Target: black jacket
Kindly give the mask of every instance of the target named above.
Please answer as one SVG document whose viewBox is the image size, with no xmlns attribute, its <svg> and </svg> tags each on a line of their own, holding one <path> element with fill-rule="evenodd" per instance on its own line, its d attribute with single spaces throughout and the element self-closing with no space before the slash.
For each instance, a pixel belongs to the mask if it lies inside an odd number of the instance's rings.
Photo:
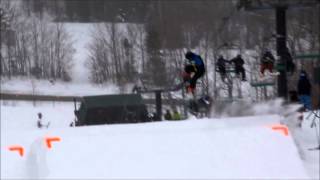
<svg viewBox="0 0 320 180">
<path fill-rule="evenodd" d="M 299 81 L 298 82 L 298 95 L 311 95 L 311 85 L 307 77 L 300 77 Z"/>
<path fill-rule="evenodd" d="M 229 61 L 235 64 L 235 67 L 242 67 L 244 64 L 244 60 L 240 57 L 236 57 L 232 59 Z"/>
<path fill-rule="evenodd" d="M 230 62 L 225 59 L 221 57 L 219 58 L 218 58 L 217 62 L 217 66 L 220 67 L 224 67 L 227 65 L 225 64 Z"/>
</svg>

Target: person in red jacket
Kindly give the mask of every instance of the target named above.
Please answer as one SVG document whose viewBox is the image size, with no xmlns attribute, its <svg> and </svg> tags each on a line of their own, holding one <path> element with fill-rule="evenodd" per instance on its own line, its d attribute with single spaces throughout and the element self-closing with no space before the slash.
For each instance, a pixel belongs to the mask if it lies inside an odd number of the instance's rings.
<svg viewBox="0 0 320 180">
<path fill-rule="evenodd" d="M 265 50 L 265 51 L 261 59 L 260 74 L 261 72 L 262 78 L 265 74 L 265 70 L 268 70 L 271 74 L 273 71 L 273 70 L 275 59 L 271 52 L 269 50 Z"/>
</svg>

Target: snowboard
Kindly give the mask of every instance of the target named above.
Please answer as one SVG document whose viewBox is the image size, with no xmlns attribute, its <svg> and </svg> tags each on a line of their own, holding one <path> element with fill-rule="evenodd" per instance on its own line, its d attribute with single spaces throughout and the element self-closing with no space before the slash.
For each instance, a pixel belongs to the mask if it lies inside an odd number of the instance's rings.
<svg viewBox="0 0 320 180">
<path fill-rule="evenodd" d="M 210 96 L 209 95 L 205 95 L 198 98 L 192 99 L 190 99 L 186 101 L 189 112 L 194 115 L 198 117 L 200 114 L 204 114 L 207 115 L 210 111 L 212 103 L 212 100 Z"/>
<path fill-rule="evenodd" d="M 197 116 L 202 113 L 203 113 L 207 114 L 209 111 L 211 107 L 212 103 L 212 98 L 208 95 L 204 95 L 197 97 L 192 96 L 194 95 L 187 95 L 185 98 L 185 102 L 189 112 L 194 115 Z M 182 73 L 181 78 L 182 80 L 175 85 L 172 89 L 173 90 L 180 90 L 184 88 L 187 89 L 187 88 L 190 84 L 190 80 L 191 80 L 190 74 L 186 73 Z"/>
</svg>

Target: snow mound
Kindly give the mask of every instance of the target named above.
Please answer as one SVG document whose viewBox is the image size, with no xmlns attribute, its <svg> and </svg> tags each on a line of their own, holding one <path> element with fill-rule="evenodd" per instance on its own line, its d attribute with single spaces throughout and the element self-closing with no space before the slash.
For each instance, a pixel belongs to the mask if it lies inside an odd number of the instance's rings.
<svg viewBox="0 0 320 180">
<path fill-rule="evenodd" d="M 26 148 L 26 157 L 21 157 L 2 148 L 1 155 L 1 163 L 7 165 L 2 167 L 1 178 L 24 178 L 29 177 L 62 178 L 91 179 L 100 178 L 107 179 L 122 178 L 174 179 L 178 178 L 187 179 L 202 179 L 206 178 L 213 179 L 259 179 L 264 178 L 289 179 L 293 178 L 300 179 L 308 178 L 305 172 L 304 167 L 290 133 L 287 137 L 280 131 L 272 130 L 270 125 L 279 124 L 280 116 L 268 116 L 249 117 L 218 119 L 193 119 L 176 122 L 162 122 L 138 124 L 96 126 L 62 129 L 56 129 L 33 132 L 23 131 L 17 135 L 12 132 L 6 133 L 8 138 L 3 142 L 2 147 L 6 147 L 12 143 L 21 142 Z M 60 136 L 61 142 L 54 143 L 51 149 L 46 149 L 43 153 L 44 142 L 39 147 L 39 138 L 48 136 Z"/>
</svg>

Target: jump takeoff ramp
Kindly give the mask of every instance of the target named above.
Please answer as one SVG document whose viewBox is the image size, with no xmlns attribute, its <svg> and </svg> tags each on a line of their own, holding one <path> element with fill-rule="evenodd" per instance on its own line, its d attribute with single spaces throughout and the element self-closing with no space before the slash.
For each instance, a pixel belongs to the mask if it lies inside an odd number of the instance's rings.
<svg viewBox="0 0 320 180">
<path fill-rule="evenodd" d="M 167 121 L 150 123 L 94 126 L 50 130 L 37 133 L 31 132 L 24 132 L 4 141 L 1 148 L 1 178 L 55 178 L 93 179 L 98 178 L 102 179 L 127 178 L 174 179 L 178 178 L 187 179 L 296 179 L 308 179 L 296 146 L 288 128 L 280 123 L 280 116 L 262 116 L 216 119 L 191 119 L 183 121 Z M 19 150 L 12 149 L 13 145 L 23 148 L 23 153 Z M 7 133 L 6 137 L 12 135 Z M 11 150 L 7 148 L 11 146 Z"/>
</svg>

